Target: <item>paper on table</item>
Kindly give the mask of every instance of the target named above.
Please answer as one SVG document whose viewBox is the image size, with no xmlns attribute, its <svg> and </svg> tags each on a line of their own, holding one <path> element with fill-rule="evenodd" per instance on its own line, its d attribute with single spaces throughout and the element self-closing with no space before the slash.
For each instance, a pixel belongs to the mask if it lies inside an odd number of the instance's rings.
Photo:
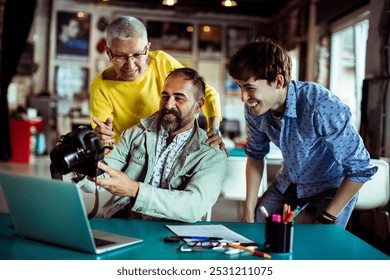
<svg viewBox="0 0 390 280">
<path fill-rule="evenodd" d="M 218 237 L 222 238 L 227 242 L 251 243 L 255 242 L 235 232 L 223 225 L 166 225 L 167 228 L 172 231 L 175 235 L 180 236 L 197 236 Z"/>
</svg>

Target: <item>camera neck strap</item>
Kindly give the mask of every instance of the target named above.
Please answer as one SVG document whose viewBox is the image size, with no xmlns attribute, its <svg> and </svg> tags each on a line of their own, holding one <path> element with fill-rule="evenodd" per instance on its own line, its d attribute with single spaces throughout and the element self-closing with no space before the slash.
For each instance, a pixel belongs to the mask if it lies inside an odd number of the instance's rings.
<svg viewBox="0 0 390 280">
<path fill-rule="evenodd" d="M 96 181 L 95 184 L 95 199 L 93 208 L 88 214 L 88 216 L 87 214 L 89 220 L 90 220 L 95 217 L 98 211 L 99 207 L 99 195 L 98 188 L 96 184 Z"/>
<path fill-rule="evenodd" d="M 56 168 L 52 162 L 50 165 L 50 168 L 51 178 L 57 180 L 63 180 L 62 172 L 61 174 Z"/>
<path fill-rule="evenodd" d="M 95 180 L 95 197 L 93 209 L 89 212 L 87 216 L 89 220 L 90 220 L 95 217 L 98 211 L 99 207 L 99 194 L 97 185 Z M 59 180 L 63 181 L 63 177 L 61 173 L 61 172 L 58 171 L 52 163 L 50 165 L 50 170 L 52 179 Z"/>
</svg>

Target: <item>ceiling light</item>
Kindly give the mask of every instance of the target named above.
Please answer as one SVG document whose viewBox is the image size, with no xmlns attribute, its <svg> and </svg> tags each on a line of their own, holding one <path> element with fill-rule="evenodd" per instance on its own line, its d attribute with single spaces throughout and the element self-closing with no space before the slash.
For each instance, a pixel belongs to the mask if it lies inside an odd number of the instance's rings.
<svg viewBox="0 0 390 280">
<path fill-rule="evenodd" d="M 176 4 L 177 2 L 177 0 L 163 0 L 162 3 L 163 5 L 172 6 Z"/>
<path fill-rule="evenodd" d="M 84 12 L 78 12 L 77 15 L 77 17 L 82 18 L 86 16 Z"/>
<path fill-rule="evenodd" d="M 188 25 L 186 29 L 188 33 L 189 31 L 189 33 L 193 32 L 193 26 L 189 25 L 189 27 Z"/>
<path fill-rule="evenodd" d="M 211 31 L 211 27 L 207 25 L 203 26 L 203 32 L 206 32 L 207 33 Z"/>
<path fill-rule="evenodd" d="M 221 2 L 221 5 L 226 7 L 230 7 L 237 6 L 237 2 L 233 0 L 225 0 Z"/>
</svg>

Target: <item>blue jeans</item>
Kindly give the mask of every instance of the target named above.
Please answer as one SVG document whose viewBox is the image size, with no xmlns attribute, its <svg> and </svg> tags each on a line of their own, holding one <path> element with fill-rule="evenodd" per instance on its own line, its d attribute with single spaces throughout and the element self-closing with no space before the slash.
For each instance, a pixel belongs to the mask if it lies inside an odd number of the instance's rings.
<svg viewBox="0 0 390 280">
<path fill-rule="evenodd" d="M 339 188 L 332 188 L 324 191 L 314 196 L 302 198 L 297 198 L 295 185 L 290 185 L 283 195 L 276 187 L 275 182 L 273 182 L 262 196 L 258 200 L 255 213 L 255 222 L 262 223 L 266 222 L 264 215 L 260 212 L 259 207 L 264 206 L 269 214 L 269 215 L 276 214 L 282 215 L 283 207 L 284 204 L 289 204 L 292 210 L 299 206 L 301 211 L 308 205 L 312 206 L 315 210 L 312 219 L 313 224 L 320 212 L 326 208 L 329 203 L 334 197 L 338 189 Z M 336 220 L 336 224 L 343 228 L 345 228 L 348 222 L 356 202 L 358 195 L 355 195 L 340 214 Z"/>
</svg>

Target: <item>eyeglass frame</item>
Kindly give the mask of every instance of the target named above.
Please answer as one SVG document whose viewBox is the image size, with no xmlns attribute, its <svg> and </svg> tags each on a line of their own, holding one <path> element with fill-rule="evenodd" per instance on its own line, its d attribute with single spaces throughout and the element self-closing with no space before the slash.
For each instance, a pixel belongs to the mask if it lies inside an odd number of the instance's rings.
<svg viewBox="0 0 390 280">
<path fill-rule="evenodd" d="M 184 252 L 190 252 L 194 250 L 192 249 L 211 249 L 222 248 L 224 244 L 217 240 L 194 240 L 196 241 L 192 241 L 186 242 L 182 244 L 178 247 L 178 250 Z M 208 243 L 210 245 L 206 245 L 205 247 L 204 243 Z M 188 248 L 184 248 L 187 246 L 188 246 Z M 193 245 L 190 244 L 194 243 L 193 244 Z"/>
<path fill-rule="evenodd" d="M 106 47 L 111 61 L 112 61 L 113 64 L 118 65 L 123 65 L 131 59 L 132 61 L 136 61 L 140 58 L 146 55 L 147 55 L 148 49 L 150 46 L 150 42 L 148 42 L 143 49 L 143 52 L 141 53 L 136 53 L 131 55 L 127 54 L 119 55 L 114 55 L 111 49 L 107 47 Z M 119 59 L 121 61 L 119 62 L 115 62 L 115 59 Z"/>
</svg>

